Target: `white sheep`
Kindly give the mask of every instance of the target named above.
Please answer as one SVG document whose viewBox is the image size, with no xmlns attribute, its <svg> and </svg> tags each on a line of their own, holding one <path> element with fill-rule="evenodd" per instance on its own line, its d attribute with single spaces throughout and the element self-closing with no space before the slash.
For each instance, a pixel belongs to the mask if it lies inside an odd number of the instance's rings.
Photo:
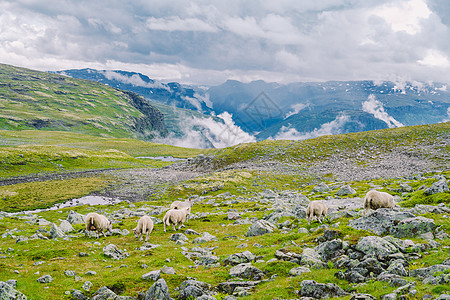
<svg viewBox="0 0 450 300">
<path fill-rule="evenodd" d="M 89 237 L 90 237 L 90 233 L 91 231 L 95 231 L 98 239 L 99 233 L 101 233 L 106 237 L 104 230 L 106 230 L 110 232 L 112 231 L 112 223 L 103 215 L 101 215 L 97 213 L 90 213 L 86 215 L 85 220 L 86 230 Z"/>
<path fill-rule="evenodd" d="M 322 202 L 318 201 L 311 201 L 308 205 L 306 214 L 308 220 L 308 224 L 310 224 L 310 220 L 315 216 L 320 223 L 322 223 L 321 218 L 321 217 L 325 218 L 328 210 L 328 208 L 326 204 Z"/>
<path fill-rule="evenodd" d="M 170 205 L 170 209 L 177 209 L 179 210 L 184 208 L 192 208 L 194 201 L 192 198 L 187 199 L 189 200 L 183 201 L 175 201 Z M 189 215 L 191 211 L 191 209 L 187 212 L 187 215 Z M 186 218 L 186 222 L 187 224 L 187 220 Z"/>
<path fill-rule="evenodd" d="M 136 228 L 133 229 L 134 234 L 137 239 L 138 237 L 141 242 L 143 238 L 143 234 L 146 234 L 146 237 L 145 242 L 149 241 L 148 240 L 149 235 L 152 231 L 154 226 L 153 222 L 151 218 L 147 216 L 142 216 L 139 220 L 137 224 Z"/>
<path fill-rule="evenodd" d="M 364 210 L 365 208 L 363 215 L 365 216 L 366 213 L 368 209 L 372 209 L 375 210 L 379 208 L 394 208 L 395 204 L 393 196 L 385 192 L 381 192 L 374 190 L 370 190 L 366 195 L 364 201 Z"/>
<path fill-rule="evenodd" d="M 184 225 L 182 224 L 186 221 L 187 215 L 188 215 L 190 211 L 190 207 L 185 207 L 187 208 L 177 209 L 171 209 L 167 211 L 163 219 L 164 228 L 164 232 L 166 232 L 166 226 L 170 226 L 171 223 L 173 226 L 173 230 L 176 231 L 176 227 L 179 223 L 181 225 L 177 228 L 179 229 Z"/>
</svg>

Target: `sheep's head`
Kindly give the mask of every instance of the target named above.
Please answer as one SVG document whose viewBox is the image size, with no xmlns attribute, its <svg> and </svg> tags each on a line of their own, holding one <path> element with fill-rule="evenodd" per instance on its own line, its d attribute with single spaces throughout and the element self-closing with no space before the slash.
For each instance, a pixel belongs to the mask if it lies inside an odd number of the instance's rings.
<svg viewBox="0 0 450 300">
<path fill-rule="evenodd" d="M 137 227 L 133 229 L 133 232 L 135 236 L 135 238 L 138 238 L 139 237 L 139 233 L 137 229 Z"/>
<path fill-rule="evenodd" d="M 110 233 L 112 230 L 112 225 L 111 221 L 108 221 L 108 225 L 107 229 Z"/>
</svg>

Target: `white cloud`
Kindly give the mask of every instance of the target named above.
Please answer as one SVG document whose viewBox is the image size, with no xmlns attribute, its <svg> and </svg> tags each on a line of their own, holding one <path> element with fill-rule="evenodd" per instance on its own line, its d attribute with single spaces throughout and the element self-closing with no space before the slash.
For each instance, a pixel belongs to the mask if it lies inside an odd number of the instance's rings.
<svg viewBox="0 0 450 300">
<path fill-rule="evenodd" d="M 216 32 L 218 29 L 214 26 L 207 23 L 199 19 L 194 18 L 190 18 L 182 19 L 180 17 L 174 16 L 175 17 L 162 18 L 158 18 L 152 17 L 147 20 L 146 24 L 148 28 L 152 30 L 171 31 L 191 31 L 212 32 Z"/>
<path fill-rule="evenodd" d="M 326 135 L 340 134 L 342 128 L 350 119 L 350 117 L 344 114 L 341 114 L 336 117 L 336 119 L 330 122 L 322 124 L 320 128 L 317 128 L 310 132 L 302 133 L 298 132 L 295 128 L 290 127 L 282 126 L 278 133 L 275 135 L 274 139 L 279 140 L 301 140 L 313 138 L 321 136 Z"/>
<path fill-rule="evenodd" d="M 398 2 L 394 4 L 387 4 L 380 7 L 375 10 L 373 14 L 381 17 L 391 26 L 392 30 L 397 31 L 403 31 L 409 34 L 413 35 L 421 30 L 421 25 L 420 23 L 422 19 L 426 19 L 430 16 L 431 12 L 424 0 L 410 0 L 408 1 L 404 1 Z"/>
<path fill-rule="evenodd" d="M 284 116 L 285 119 L 291 116 L 296 114 L 308 106 L 307 104 L 300 103 L 296 103 L 291 106 L 292 111 L 286 113 L 285 118 Z"/>
<path fill-rule="evenodd" d="M 447 110 L 447 117 L 443 119 L 445 120 L 441 121 L 443 122 L 441 123 L 450 122 L 450 107 L 448 107 Z"/>
<path fill-rule="evenodd" d="M 111 80 L 115 80 L 126 84 L 130 84 L 134 86 L 136 86 L 148 88 L 158 88 L 165 89 L 170 91 L 169 87 L 157 81 L 151 82 L 145 82 L 138 74 L 134 74 L 131 76 L 129 76 L 112 71 L 107 70 L 103 72 L 103 73 L 107 79 Z"/>
<path fill-rule="evenodd" d="M 381 102 L 377 100 L 373 94 L 372 94 L 368 96 L 368 101 L 363 102 L 362 105 L 363 111 L 364 111 L 371 114 L 376 118 L 380 120 L 381 120 L 387 124 L 389 128 L 400 127 L 404 126 L 404 125 L 396 120 L 385 111 L 383 106 Z"/>
<path fill-rule="evenodd" d="M 255 142 L 256 138 L 242 130 L 240 127 L 235 124 L 232 118 L 232 115 L 227 112 L 225 112 L 217 116 L 223 120 L 223 123 L 216 121 L 212 118 L 185 117 L 180 125 L 180 130 L 181 128 L 184 134 L 180 137 L 176 137 L 172 134 L 165 138 L 159 138 L 153 141 L 182 147 L 195 148 L 209 148 L 211 143 L 214 148 L 222 148 L 236 145 L 242 143 Z"/>
<path fill-rule="evenodd" d="M 426 56 L 422 59 L 417 61 L 419 64 L 430 67 L 440 67 L 445 68 L 450 66 L 450 64 L 449 60 L 446 55 L 437 50 L 431 49 L 430 48 L 427 52 Z"/>
</svg>

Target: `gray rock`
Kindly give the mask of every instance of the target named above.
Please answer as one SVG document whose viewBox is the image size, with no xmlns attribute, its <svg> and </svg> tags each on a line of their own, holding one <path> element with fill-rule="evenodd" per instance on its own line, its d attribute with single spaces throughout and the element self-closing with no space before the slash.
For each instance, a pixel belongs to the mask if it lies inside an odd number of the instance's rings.
<svg viewBox="0 0 450 300">
<path fill-rule="evenodd" d="M 111 258 L 115 260 L 120 260 L 125 258 L 130 255 L 127 252 L 119 250 L 116 245 L 112 244 L 109 244 L 103 248 L 103 254 L 106 256 Z"/>
<path fill-rule="evenodd" d="M 272 233 L 273 231 L 277 230 L 277 227 L 273 224 L 265 220 L 258 220 L 256 223 L 252 224 L 245 235 L 248 236 L 256 236 L 263 235 L 268 233 Z"/>
<path fill-rule="evenodd" d="M 7 282 L 1 281 L 0 282 L 0 299 L 3 299 L 7 300 L 11 299 L 20 300 L 27 300 L 27 297 L 22 293 L 16 290 L 16 286 L 13 284 L 8 280 Z"/>
<path fill-rule="evenodd" d="M 366 276 L 371 273 L 378 275 L 385 271 L 381 264 L 376 258 L 372 257 L 368 257 L 353 267 L 352 266 L 352 270 L 356 270 L 363 275 Z"/>
<path fill-rule="evenodd" d="M 65 235 L 63 231 L 53 223 L 52 224 L 49 233 L 51 239 L 59 238 L 63 238 Z"/>
<path fill-rule="evenodd" d="M 305 297 L 312 297 L 318 299 L 337 297 L 345 296 L 349 294 L 345 292 L 345 291 L 335 284 L 331 283 L 324 284 L 322 283 L 318 283 L 313 280 L 303 280 L 301 284 L 300 296 Z"/>
<path fill-rule="evenodd" d="M 83 300 L 88 299 L 88 297 L 84 295 L 82 291 L 75 289 L 74 289 L 72 293 L 73 300 L 74 299 L 79 300 Z"/>
<path fill-rule="evenodd" d="M 376 300 L 376 297 L 373 296 L 369 294 L 354 294 L 350 300 Z"/>
<path fill-rule="evenodd" d="M 178 297 L 178 299 L 186 300 L 187 299 L 197 299 L 204 294 L 202 290 L 201 289 L 197 287 L 192 285 L 193 286 L 188 286 L 181 291 Z"/>
<path fill-rule="evenodd" d="M 236 220 L 242 218 L 238 212 L 228 212 L 227 219 L 230 220 Z"/>
<path fill-rule="evenodd" d="M 264 273 L 259 269 L 251 265 L 251 263 L 242 263 L 231 268 L 229 274 L 234 277 L 244 278 L 245 279 L 260 280 L 264 275 Z"/>
<path fill-rule="evenodd" d="M 348 195 L 356 194 L 356 191 L 348 185 L 344 185 L 340 187 L 340 188 L 336 193 L 337 196 L 341 196 Z"/>
<path fill-rule="evenodd" d="M 437 272 L 444 272 L 450 269 L 450 265 L 438 264 L 426 268 L 422 268 L 410 270 L 410 276 L 415 277 L 424 278 L 432 275 Z"/>
<path fill-rule="evenodd" d="M 414 189 L 409 185 L 405 183 L 400 183 L 400 189 L 403 193 L 404 192 L 410 193 L 414 191 Z"/>
<path fill-rule="evenodd" d="M 433 231 L 436 227 L 434 220 L 419 216 L 420 217 L 415 217 L 403 219 L 390 229 L 390 233 L 396 237 L 402 238 L 407 237 L 416 237 L 422 234 L 429 233 Z"/>
<path fill-rule="evenodd" d="M 424 191 L 424 194 L 429 195 L 445 192 L 449 191 L 449 188 L 447 182 L 444 177 L 444 179 L 440 179 L 439 181 L 435 182 L 428 188 Z"/>
<path fill-rule="evenodd" d="M 195 262 L 196 265 L 200 265 L 207 266 L 213 265 L 219 262 L 219 258 L 216 256 L 211 254 L 208 254 L 204 255 L 200 255 L 196 261 Z"/>
<path fill-rule="evenodd" d="M 305 265 L 313 269 L 320 269 L 325 268 L 328 266 L 321 260 L 321 256 L 313 249 L 309 248 L 304 248 L 302 253 L 301 256 L 301 262 L 300 260 L 301 265 Z"/>
<path fill-rule="evenodd" d="M 176 274 L 176 273 L 173 267 L 170 267 L 164 266 L 161 270 L 162 273 L 167 274 L 172 274 L 170 275 Z"/>
<path fill-rule="evenodd" d="M 84 217 L 83 215 L 72 210 L 71 210 L 68 215 L 67 219 L 66 220 L 71 224 L 84 224 L 85 222 Z"/>
<path fill-rule="evenodd" d="M 59 226 L 59 229 L 64 233 L 70 232 L 75 230 L 74 229 L 71 224 L 71 223 L 67 222 L 69 221 L 63 220 Z"/>
<path fill-rule="evenodd" d="M 64 274 L 67 276 L 72 277 L 76 276 L 76 272 L 71 270 L 68 270 L 64 271 Z"/>
<path fill-rule="evenodd" d="M 224 293 L 229 294 L 233 294 L 235 290 L 235 289 L 242 288 L 252 288 L 261 282 L 262 281 L 226 281 L 228 282 L 223 282 L 219 283 L 218 288 L 218 290 Z"/>
<path fill-rule="evenodd" d="M 144 300 L 171 300 L 171 299 L 168 287 L 164 279 L 160 278 L 157 282 L 154 283 L 146 293 L 144 297 Z"/>
<path fill-rule="evenodd" d="M 328 241 L 320 244 L 316 247 L 314 249 L 321 257 L 322 261 L 327 261 L 344 253 L 341 251 L 343 248 L 342 240 L 338 239 L 333 239 L 335 240 Z"/>
<path fill-rule="evenodd" d="M 249 251 L 245 251 L 241 253 L 235 253 L 224 259 L 223 262 L 226 265 L 237 265 L 242 263 L 246 263 L 254 261 L 256 258 L 256 256 L 252 253 Z"/>
<path fill-rule="evenodd" d="M 375 211 L 370 215 L 349 221 L 349 226 L 355 229 L 362 230 L 366 230 L 374 233 L 380 235 L 389 234 L 391 228 L 395 226 L 395 224 L 406 218 L 412 218 L 416 216 L 412 214 L 413 213 L 400 211 L 396 209 L 384 208 L 380 208 Z"/>
<path fill-rule="evenodd" d="M 372 257 L 384 259 L 390 255 L 398 252 L 398 249 L 393 244 L 389 242 L 384 239 L 377 236 L 368 236 L 360 239 L 357 244 L 356 247 L 357 250 L 362 252 L 368 257 Z"/>
<path fill-rule="evenodd" d="M 200 235 L 200 233 L 196 232 L 197 231 L 191 229 L 187 229 L 186 231 L 185 229 L 185 234 L 194 235 Z"/>
<path fill-rule="evenodd" d="M 289 252 L 283 249 L 282 249 L 275 251 L 275 256 L 278 260 L 289 261 L 296 263 L 300 263 L 302 258 L 301 254 L 296 253 L 292 252 Z"/>
<path fill-rule="evenodd" d="M 88 292 L 89 292 L 93 285 L 90 281 L 87 281 L 83 284 L 82 289 L 84 290 Z"/>
<path fill-rule="evenodd" d="M 216 237 L 212 235 L 207 232 L 203 232 L 202 236 L 200 237 L 195 238 L 193 241 L 193 243 L 204 243 L 213 241 L 217 241 L 217 237 Z"/>
<path fill-rule="evenodd" d="M 170 238 L 171 241 L 188 241 L 189 239 L 182 233 L 174 233 L 176 234 L 172 234 Z"/>
<path fill-rule="evenodd" d="M 289 271 L 289 275 L 293 276 L 294 277 L 298 276 L 304 273 L 309 273 L 312 271 L 309 268 L 305 267 L 294 267 Z"/>
<path fill-rule="evenodd" d="M 105 286 L 102 287 L 96 291 L 91 299 L 92 300 L 99 300 L 116 299 L 117 297 L 117 295 L 111 290 Z"/>
<path fill-rule="evenodd" d="M 44 275 L 37 279 L 37 282 L 42 283 L 49 283 L 53 281 L 53 278 L 49 275 Z"/>
<path fill-rule="evenodd" d="M 386 270 L 388 273 L 395 274 L 401 276 L 408 276 L 408 271 L 405 269 L 404 264 L 402 261 L 403 260 L 396 260 L 392 262 L 391 262 L 389 266 Z"/>
<path fill-rule="evenodd" d="M 442 294 L 437 298 L 435 299 L 437 300 L 450 300 L 450 294 Z"/>
<path fill-rule="evenodd" d="M 161 270 L 156 270 L 147 273 L 141 276 L 142 279 L 145 280 L 151 280 L 156 281 L 160 278 L 161 272 Z"/>
<path fill-rule="evenodd" d="M 312 192 L 317 193 L 322 193 L 326 192 L 330 190 L 327 184 L 323 182 L 321 182 L 321 183 L 315 186 L 312 190 Z"/>
<path fill-rule="evenodd" d="M 181 299 L 200 299 L 196 297 L 208 297 L 214 293 L 211 290 L 211 286 L 207 283 L 196 280 L 195 280 L 189 279 L 191 280 L 185 280 L 185 281 L 181 283 L 180 288 L 179 288 L 181 292 L 178 298 Z M 193 296 L 196 295 L 198 296 Z M 191 297 L 193 298 L 188 298 Z"/>
</svg>

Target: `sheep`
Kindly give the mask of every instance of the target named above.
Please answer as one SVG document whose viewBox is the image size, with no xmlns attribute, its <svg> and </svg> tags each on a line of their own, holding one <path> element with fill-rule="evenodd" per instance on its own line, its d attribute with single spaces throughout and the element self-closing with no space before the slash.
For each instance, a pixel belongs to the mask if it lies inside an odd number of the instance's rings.
<svg viewBox="0 0 450 300">
<path fill-rule="evenodd" d="M 166 226 L 170 226 L 171 223 L 173 226 L 173 230 L 176 231 L 176 227 L 179 223 L 181 225 L 177 228 L 180 229 L 183 225 L 183 224 L 186 220 L 187 216 L 190 212 L 190 207 L 185 207 L 187 208 L 177 209 L 171 209 L 167 211 L 163 219 L 164 228 L 164 232 L 166 232 Z"/>
<path fill-rule="evenodd" d="M 375 210 L 379 208 L 394 208 L 395 204 L 393 196 L 385 192 L 381 192 L 374 190 L 370 190 L 366 195 L 364 201 L 364 211 L 363 215 L 365 216 L 368 209 L 372 209 Z"/>
<path fill-rule="evenodd" d="M 149 235 L 152 231 L 154 226 L 153 222 L 151 218 L 147 216 L 142 216 L 139 220 L 137 224 L 136 228 L 133 229 L 134 234 L 137 239 L 138 237 L 141 242 L 143 238 L 143 234 L 146 234 L 146 237 L 145 242 L 149 241 L 148 240 Z"/>
<path fill-rule="evenodd" d="M 101 215 L 97 213 L 90 213 L 86 215 L 85 219 L 86 231 L 89 237 L 90 237 L 90 231 L 95 231 L 98 239 L 100 233 L 101 233 L 106 237 L 105 233 L 102 231 L 106 230 L 110 232 L 112 231 L 112 223 L 103 215 Z"/>
<path fill-rule="evenodd" d="M 180 209 L 189 207 L 190 209 L 193 205 L 194 201 L 192 198 L 189 198 L 188 200 L 181 202 L 183 201 L 175 201 L 170 205 L 170 209 L 176 209 L 180 210 Z M 190 214 L 191 210 L 189 210 L 186 216 L 188 216 Z M 187 220 L 186 218 L 186 222 L 187 224 Z"/>
<path fill-rule="evenodd" d="M 325 219 L 328 209 L 328 208 L 326 204 L 322 202 L 318 201 L 311 201 L 308 206 L 307 209 L 306 216 L 307 214 L 308 224 L 310 224 L 310 220 L 315 216 L 318 220 L 321 224 L 322 223 L 321 218 L 322 215 Z"/>
</svg>

